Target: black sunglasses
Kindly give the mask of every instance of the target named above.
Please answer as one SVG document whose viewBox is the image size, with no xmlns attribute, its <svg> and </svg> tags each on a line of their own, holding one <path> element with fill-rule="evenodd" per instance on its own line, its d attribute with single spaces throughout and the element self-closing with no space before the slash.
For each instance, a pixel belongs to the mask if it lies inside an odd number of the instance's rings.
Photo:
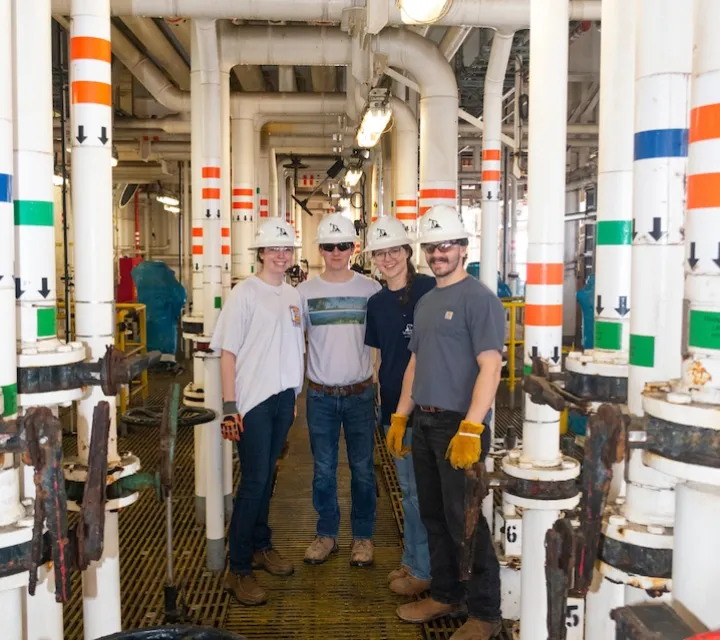
<svg viewBox="0 0 720 640">
<path fill-rule="evenodd" d="M 332 253 L 336 247 L 340 252 L 344 252 L 350 250 L 354 247 L 354 243 L 350 242 L 344 242 L 340 243 L 333 244 L 327 243 L 320 244 L 320 248 L 325 252 Z"/>
</svg>

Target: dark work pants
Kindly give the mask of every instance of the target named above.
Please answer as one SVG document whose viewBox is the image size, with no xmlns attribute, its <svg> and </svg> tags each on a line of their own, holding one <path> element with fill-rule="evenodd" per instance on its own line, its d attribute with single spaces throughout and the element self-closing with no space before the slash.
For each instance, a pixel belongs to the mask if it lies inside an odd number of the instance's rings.
<svg viewBox="0 0 720 640">
<path fill-rule="evenodd" d="M 289 389 L 270 397 L 249 411 L 243 418 L 244 432 L 237 446 L 240 459 L 241 477 L 237 491 L 229 531 L 229 541 L 230 571 L 237 574 L 251 574 L 253 552 L 271 548 L 272 532 L 268 523 L 274 471 L 294 418 L 295 390 Z"/>
<path fill-rule="evenodd" d="M 454 412 L 428 413 L 416 409 L 413 419 L 412 451 L 421 518 L 428 534 L 431 570 L 431 595 L 436 601 L 447 604 L 459 604 L 466 601 L 470 617 L 485 621 L 496 621 L 501 618 L 499 565 L 486 519 L 481 514 L 477 526 L 474 561 L 470 580 L 466 584 L 460 581 L 461 544 L 464 536 L 465 516 L 464 512 L 465 472 L 453 468 L 445 457 L 450 440 L 456 433 L 463 416 Z M 486 428 L 482 436 L 483 461 L 490 447 L 490 429 Z"/>
</svg>

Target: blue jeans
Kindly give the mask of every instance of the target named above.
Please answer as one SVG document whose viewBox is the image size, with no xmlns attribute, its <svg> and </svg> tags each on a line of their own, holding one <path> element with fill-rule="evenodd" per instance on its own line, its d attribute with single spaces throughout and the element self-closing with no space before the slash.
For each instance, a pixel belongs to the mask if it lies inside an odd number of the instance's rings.
<svg viewBox="0 0 720 640">
<path fill-rule="evenodd" d="M 340 516 L 337 494 L 337 473 L 340 428 L 343 427 L 351 473 L 351 495 L 352 499 L 351 522 L 353 539 L 369 539 L 373 536 L 376 512 L 376 488 L 374 468 L 374 430 L 375 426 L 374 389 L 370 387 L 360 394 L 342 397 L 330 396 L 309 387 L 307 394 L 307 418 L 311 447 L 314 459 L 313 504 L 318 514 L 317 535 L 321 537 L 337 538 L 339 532 Z"/>
<path fill-rule="evenodd" d="M 420 516 L 417 487 L 415 477 L 412 453 L 401 459 L 394 459 L 397 472 L 398 481 L 402 494 L 402 503 L 404 518 L 404 551 L 401 564 L 408 567 L 412 576 L 418 579 L 427 581 L 431 579 L 429 550 L 427 532 L 421 520 Z M 404 446 L 409 448 L 412 441 L 412 427 L 407 427 L 403 442 Z M 389 425 L 385 425 L 385 434 L 389 429 Z"/>
<path fill-rule="evenodd" d="M 237 574 L 252 574 L 252 557 L 254 552 L 271 548 L 272 531 L 268 525 L 269 511 L 275 465 L 279 457 L 294 419 L 295 393 L 291 388 L 269 398 L 249 411 L 243 418 L 244 433 L 237 444 L 241 467 L 241 477 L 235 500 L 229 531 L 229 545 L 230 571 Z"/>
</svg>

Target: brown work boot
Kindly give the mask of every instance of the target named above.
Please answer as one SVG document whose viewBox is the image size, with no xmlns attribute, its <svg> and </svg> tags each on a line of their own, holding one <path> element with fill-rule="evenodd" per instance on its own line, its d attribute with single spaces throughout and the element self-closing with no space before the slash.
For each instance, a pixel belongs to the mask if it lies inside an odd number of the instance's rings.
<svg viewBox="0 0 720 640">
<path fill-rule="evenodd" d="M 229 572 L 225 575 L 224 586 L 224 590 L 230 594 L 240 603 L 247 606 L 254 606 L 266 604 L 268 598 L 266 590 L 258 584 L 254 575 L 250 574 L 240 575 Z"/>
<path fill-rule="evenodd" d="M 470 617 L 461 628 L 451 636 L 451 640 L 489 640 L 499 634 L 502 629 L 502 623 L 498 621 L 493 622 L 481 621 Z"/>
<path fill-rule="evenodd" d="M 397 579 L 390 583 L 390 590 L 399 595 L 412 597 L 413 596 L 419 595 L 429 590 L 431 584 L 429 580 L 421 580 L 409 574 Z"/>
<path fill-rule="evenodd" d="M 401 606 L 396 610 L 398 617 L 405 622 L 417 624 L 424 624 L 429 622 L 447 616 L 454 617 L 461 617 L 465 615 L 464 607 L 460 605 L 453 605 L 441 603 L 431 598 L 427 598 L 419 601 L 409 603 Z"/>
<path fill-rule="evenodd" d="M 372 565 L 374 561 L 374 545 L 372 540 L 368 539 L 361 539 L 359 540 L 354 540 L 351 551 L 350 565 L 357 567 L 367 567 Z"/>
<path fill-rule="evenodd" d="M 287 577 L 294 573 L 294 567 L 292 563 L 286 560 L 280 555 L 278 551 L 273 548 L 254 552 L 253 557 L 253 569 L 263 569 L 268 573 L 275 576 Z"/>
<path fill-rule="evenodd" d="M 325 563 L 331 554 L 337 553 L 338 549 L 336 541 L 334 538 L 323 537 L 317 536 L 305 552 L 304 563 L 316 565 Z"/>
<path fill-rule="evenodd" d="M 403 565 L 398 569 L 394 570 L 389 574 L 387 579 L 389 584 L 396 580 L 404 577 L 408 575 L 410 570 L 407 566 Z"/>
</svg>

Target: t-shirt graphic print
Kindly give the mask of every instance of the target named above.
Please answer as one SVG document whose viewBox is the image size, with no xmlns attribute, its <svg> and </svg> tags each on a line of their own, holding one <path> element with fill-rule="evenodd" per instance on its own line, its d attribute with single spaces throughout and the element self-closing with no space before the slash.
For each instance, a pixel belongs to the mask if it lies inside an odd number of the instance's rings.
<svg viewBox="0 0 720 640">
<path fill-rule="evenodd" d="M 336 296 L 332 297 L 310 298 L 307 302 L 309 319 L 312 326 L 336 325 L 352 324 L 357 325 L 365 325 L 367 297 Z"/>
</svg>

